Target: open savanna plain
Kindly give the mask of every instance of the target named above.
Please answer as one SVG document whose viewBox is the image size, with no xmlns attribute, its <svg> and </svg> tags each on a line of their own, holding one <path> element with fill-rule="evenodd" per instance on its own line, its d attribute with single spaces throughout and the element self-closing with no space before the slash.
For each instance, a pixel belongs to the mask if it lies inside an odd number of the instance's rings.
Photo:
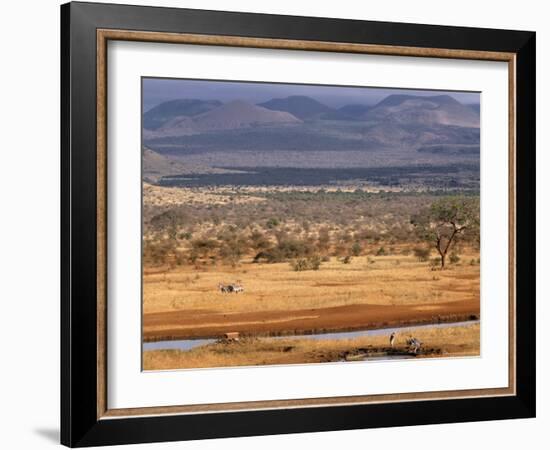
<svg viewBox="0 0 550 450">
<path fill-rule="evenodd" d="M 444 195 L 437 192 L 378 191 L 374 189 L 320 187 L 164 187 L 145 184 L 143 204 L 144 220 L 143 253 L 143 341 L 148 342 L 200 339 L 212 339 L 209 343 L 187 350 L 160 349 L 144 351 L 143 364 L 146 370 L 341 361 L 398 356 L 425 357 L 479 355 L 479 283 L 479 240 L 467 235 L 452 244 L 445 269 L 440 268 L 440 258 L 432 243 L 418 236 L 410 218 Z M 473 321 L 469 324 L 398 331 L 393 347 L 389 345 L 389 334 L 337 339 L 314 339 L 310 335 L 458 322 Z M 422 342 L 421 351 L 413 354 L 406 340 L 414 336 Z M 241 286 L 244 292 L 222 292 L 220 285 Z M 228 334 L 238 333 L 239 340 L 223 338 Z"/>
</svg>

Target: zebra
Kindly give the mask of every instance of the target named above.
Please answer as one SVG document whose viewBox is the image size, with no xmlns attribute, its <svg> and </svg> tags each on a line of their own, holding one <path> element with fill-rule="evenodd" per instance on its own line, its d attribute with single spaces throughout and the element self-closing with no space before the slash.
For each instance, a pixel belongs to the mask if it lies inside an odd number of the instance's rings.
<svg viewBox="0 0 550 450">
<path fill-rule="evenodd" d="M 244 287 L 242 285 L 238 284 L 233 284 L 231 285 L 230 285 L 232 289 L 232 292 L 236 293 L 236 294 L 240 292 L 244 292 Z"/>
<path fill-rule="evenodd" d="M 227 293 L 229 293 L 233 291 L 233 286 L 231 285 L 226 285 L 222 283 L 219 283 L 218 286 L 219 289 L 222 294 Z"/>
<path fill-rule="evenodd" d="M 244 287 L 241 285 L 236 283 L 228 284 L 219 283 L 218 286 L 219 291 L 224 294 L 227 293 L 235 293 L 244 292 Z"/>
</svg>

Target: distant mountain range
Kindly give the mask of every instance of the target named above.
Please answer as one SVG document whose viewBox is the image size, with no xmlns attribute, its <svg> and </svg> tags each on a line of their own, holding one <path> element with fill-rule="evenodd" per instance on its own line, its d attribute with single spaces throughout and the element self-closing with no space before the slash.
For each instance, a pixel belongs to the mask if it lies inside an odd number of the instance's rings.
<svg viewBox="0 0 550 450">
<path fill-rule="evenodd" d="M 256 125 L 267 125 L 275 123 L 296 123 L 311 119 L 326 120 L 390 121 L 407 125 L 417 124 L 432 125 L 436 124 L 469 127 L 479 127 L 479 104 L 464 105 L 449 95 L 427 96 L 418 96 L 397 94 L 388 96 L 375 105 L 351 104 L 336 108 L 332 108 L 310 97 L 304 96 L 292 96 L 274 99 L 255 105 L 239 100 L 225 104 L 216 100 L 181 99 L 164 102 L 147 111 L 143 116 L 143 128 L 149 130 L 165 130 L 161 134 L 166 135 L 170 132 L 176 132 L 178 127 L 189 128 L 189 132 L 199 132 L 214 129 L 226 129 L 239 128 Z M 270 115 L 266 110 L 289 113 L 285 115 Z M 197 123 L 196 127 L 191 127 L 193 122 Z M 186 119 L 194 116 L 193 120 Z"/>
<path fill-rule="evenodd" d="M 479 105 L 465 105 L 448 95 L 420 96 L 399 94 L 389 96 L 374 105 L 350 104 L 337 108 L 332 108 L 311 97 L 295 96 L 274 99 L 258 104 L 238 100 L 225 103 L 216 100 L 180 99 L 159 104 L 143 114 L 143 139 L 146 146 L 160 156 L 167 155 L 178 157 L 193 155 L 205 155 L 193 159 L 212 167 L 228 167 L 228 160 L 239 160 L 243 152 L 254 153 L 254 161 L 269 159 L 270 164 L 281 166 L 288 164 L 288 152 L 299 154 L 304 166 L 312 167 L 318 164 L 319 155 L 307 157 L 320 151 L 344 154 L 344 152 L 364 152 L 370 160 L 383 165 L 392 158 L 411 163 L 421 160 L 453 161 L 479 159 L 480 127 Z M 156 157 L 154 165 L 160 174 L 186 173 L 184 167 L 170 167 Z M 347 161 L 343 155 L 340 160 Z"/>
</svg>

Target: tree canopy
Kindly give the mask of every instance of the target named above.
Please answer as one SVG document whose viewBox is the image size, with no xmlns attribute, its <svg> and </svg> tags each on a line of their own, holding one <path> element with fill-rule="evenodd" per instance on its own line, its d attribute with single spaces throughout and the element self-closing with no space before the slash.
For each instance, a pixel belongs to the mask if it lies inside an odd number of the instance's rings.
<svg viewBox="0 0 550 450">
<path fill-rule="evenodd" d="M 441 270 L 445 268 L 446 258 L 449 252 L 460 238 L 466 238 L 479 241 L 479 215 L 480 209 L 479 198 L 471 197 L 451 196 L 453 197 L 444 197 L 433 202 L 431 206 L 412 216 L 411 221 L 419 237 L 434 246 L 440 255 Z"/>
</svg>

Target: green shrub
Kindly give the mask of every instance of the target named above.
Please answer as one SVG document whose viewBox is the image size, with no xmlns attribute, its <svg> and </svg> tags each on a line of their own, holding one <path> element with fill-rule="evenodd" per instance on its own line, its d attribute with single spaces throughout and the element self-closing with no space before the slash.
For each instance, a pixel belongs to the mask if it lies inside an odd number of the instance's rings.
<svg viewBox="0 0 550 450">
<path fill-rule="evenodd" d="M 441 266 L 441 259 L 438 255 L 438 257 L 435 257 L 430 260 L 430 265 L 432 269 L 432 270 Z"/>
<path fill-rule="evenodd" d="M 319 270 L 321 263 L 321 258 L 315 255 L 311 257 L 305 258 L 299 258 L 294 260 L 290 262 L 291 268 L 296 271 Z"/>
<path fill-rule="evenodd" d="M 361 254 L 362 250 L 362 248 L 359 242 L 355 242 L 352 246 L 351 248 L 351 252 L 353 256 L 358 256 Z"/>
<path fill-rule="evenodd" d="M 316 255 L 308 258 L 308 262 L 310 270 L 319 270 L 321 263 L 321 258 L 318 256 Z"/>
<path fill-rule="evenodd" d="M 419 261 L 424 262 L 428 261 L 429 257 L 430 257 L 431 251 L 429 248 L 421 247 L 416 247 L 412 250 L 415 256 Z"/>
<path fill-rule="evenodd" d="M 266 227 L 269 229 L 272 229 L 276 227 L 280 224 L 280 221 L 278 219 L 274 218 L 269 218 L 266 223 Z"/>
<path fill-rule="evenodd" d="M 291 266 L 294 271 L 303 271 L 308 270 L 308 264 L 306 259 L 304 258 L 294 260 L 290 262 Z"/>
</svg>

